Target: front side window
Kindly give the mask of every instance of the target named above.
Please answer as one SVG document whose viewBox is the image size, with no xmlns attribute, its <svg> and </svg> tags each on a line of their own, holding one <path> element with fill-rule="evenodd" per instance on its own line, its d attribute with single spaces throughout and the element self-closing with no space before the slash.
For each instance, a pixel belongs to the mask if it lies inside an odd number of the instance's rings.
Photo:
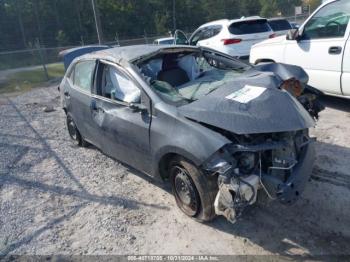
<svg viewBox="0 0 350 262">
<path fill-rule="evenodd" d="M 129 103 L 136 103 L 140 102 L 140 98 L 141 94 L 140 89 L 136 86 L 132 80 L 131 80 L 123 73 L 115 67 L 110 65 L 101 65 L 103 66 L 101 82 L 99 86 L 100 89 L 98 93 L 104 97 L 114 100 Z"/>
<path fill-rule="evenodd" d="M 316 13 L 308 22 L 305 26 L 302 35 L 302 39 L 311 39 L 334 38 L 340 38 L 344 37 L 349 22 L 350 14 L 350 1 L 346 0 L 336 1 L 325 6 Z"/>
<path fill-rule="evenodd" d="M 239 22 L 232 23 L 229 27 L 229 31 L 231 34 L 238 35 L 251 34 L 267 32 L 271 31 L 271 29 L 269 25 L 268 24 L 267 20 L 263 19 L 258 19 L 260 20 L 251 20 Z"/>
<path fill-rule="evenodd" d="M 90 61 L 85 61 L 79 62 L 75 65 L 74 72 L 74 85 L 79 88 L 85 91 L 90 92 L 91 90 L 92 83 L 95 66 L 95 60 L 88 60 Z"/>
</svg>

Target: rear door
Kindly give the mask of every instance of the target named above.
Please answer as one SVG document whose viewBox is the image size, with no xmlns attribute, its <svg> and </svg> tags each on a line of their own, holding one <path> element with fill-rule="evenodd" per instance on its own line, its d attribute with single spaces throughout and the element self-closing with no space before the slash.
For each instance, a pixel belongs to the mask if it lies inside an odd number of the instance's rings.
<svg viewBox="0 0 350 262">
<path fill-rule="evenodd" d="M 298 40 L 290 40 L 286 41 L 285 54 L 284 61 L 289 64 L 299 65 L 305 69 L 309 76 L 309 84 L 314 87 L 328 93 L 337 94 L 342 94 L 341 89 L 341 76 L 345 46 L 349 32 L 350 1 L 346 0 L 339 0 L 341 1 L 332 2 L 324 6 L 315 13 L 303 26 L 300 33 L 301 35 Z"/>
<path fill-rule="evenodd" d="M 68 113 L 72 116 L 75 123 L 79 131 L 84 138 L 88 141 L 99 147 L 100 143 L 99 137 L 96 133 L 96 127 L 93 122 L 91 116 L 91 112 L 90 107 L 92 96 L 91 91 L 93 83 L 95 71 L 96 64 L 96 60 L 84 60 L 76 63 L 71 73 L 71 77 L 67 80 L 71 88 L 64 90 L 64 94 L 67 102 L 67 107 Z"/>
<path fill-rule="evenodd" d="M 231 34 L 231 38 L 236 40 L 235 44 L 227 45 L 231 48 L 234 49 L 238 56 L 246 56 L 250 54 L 250 50 L 253 45 L 274 36 L 274 34 L 268 23 L 266 19 L 258 19 L 254 20 L 248 20 L 235 22 L 231 24 L 228 28 L 229 33 Z"/>
</svg>

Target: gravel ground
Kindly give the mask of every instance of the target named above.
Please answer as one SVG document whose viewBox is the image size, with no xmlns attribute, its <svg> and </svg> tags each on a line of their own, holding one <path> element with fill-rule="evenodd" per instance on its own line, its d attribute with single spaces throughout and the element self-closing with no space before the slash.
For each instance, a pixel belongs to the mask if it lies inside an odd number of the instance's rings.
<svg viewBox="0 0 350 262">
<path fill-rule="evenodd" d="M 159 184 L 146 176 L 104 155 L 95 147 L 80 148 L 72 144 L 66 131 L 64 114 L 59 105 L 58 93 L 56 87 L 38 89 L 16 96 L 0 96 L 0 254 L 69 254 L 258 254 L 303 255 L 350 254 L 350 104 L 345 99 L 325 98 L 327 109 L 323 112 L 316 128 L 312 132 L 317 138 L 317 160 L 312 177 L 301 199 L 294 206 L 283 206 L 277 203 L 251 208 L 234 226 L 221 217 L 208 224 L 200 224 L 185 216 L 177 209 L 168 185 Z M 49 105 L 53 106 L 54 112 L 44 112 L 44 108 Z"/>
</svg>

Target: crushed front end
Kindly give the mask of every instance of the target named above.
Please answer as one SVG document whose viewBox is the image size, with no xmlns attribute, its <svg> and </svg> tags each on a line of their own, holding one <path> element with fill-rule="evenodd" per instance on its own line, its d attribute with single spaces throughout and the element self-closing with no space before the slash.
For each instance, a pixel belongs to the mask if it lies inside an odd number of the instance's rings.
<svg viewBox="0 0 350 262">
<path fill-rule="evenodd" d="M 230 222 L 234 223 L 236 219 L 243 211 L 246 207 L 253 204 L 257 201 L 258 191 L 262 191 L 271 199 L 277 200 L 284 204 L 290 204 L 296 201 L 302 192 L 311 174 L 314 161 L 314 140 L 309 137 L 307 129 L 301 131 L 267 134 L 236 136 L 231 134 L 227 134 L 235 143 L 224 147 L 215 154 L 210 160 L 205 163 L 204 168 L 209 175 L 216 175 L 218 178 L 218 191 L 214 205 L 216 214 L 225 216 Z"/>
</svg>

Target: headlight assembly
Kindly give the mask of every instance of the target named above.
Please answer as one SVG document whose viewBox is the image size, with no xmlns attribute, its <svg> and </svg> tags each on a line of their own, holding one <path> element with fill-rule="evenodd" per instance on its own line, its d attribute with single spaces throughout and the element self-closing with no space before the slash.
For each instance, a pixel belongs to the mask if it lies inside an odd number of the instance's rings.
<svg viewBox="0 0 350 262">
<path fill-rule="evenodd" d="M 281 84 L 281 89 L 283 89 L 287 91 L 295 97 L 298 97 L 303 93 L 304 89 L 302 85 L 299 80 L 295 79 L 294 77 L 283 82 L 282 86 Z"/>
<path fill-rule="evenodd" d="M 226 160 L 224 158 L 221 154 L 217 153 L 204 165 L 204 168 L 208 171 L 213 174 L 222 174 L 226 173 L 231 170 L 234 166 Z"/>
<path fill-rule="evenodd" d="M 234 156 L 237 160 L 237 168 L 239 168 L 239 173 L 246 174 L 251 174 L 254 170 L 256 166 L 258 158 L 256 153 L 254 152 L 241 152 L 243 153 L 238 153 Z"/>
</svg>

